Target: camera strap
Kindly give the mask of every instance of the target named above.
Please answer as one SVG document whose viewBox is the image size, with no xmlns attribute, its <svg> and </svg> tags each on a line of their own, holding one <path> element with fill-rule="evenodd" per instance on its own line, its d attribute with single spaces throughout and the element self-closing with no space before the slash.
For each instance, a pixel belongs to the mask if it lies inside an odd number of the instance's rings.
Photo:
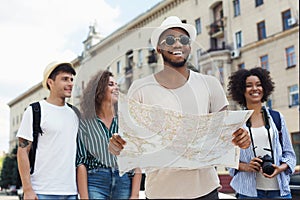
<svg viewBox="0 0 300 200">
<path fill-rule="evenodd" d="M 251 139 L 252 146 L 253 150 L 254 156 L 257 157 L 256 154 L 255 148 L 257 148 L 257 146 L 254 146 L 254 141 L 251 129 L 251 123 L 250 118 L 249 118 L 246 123 L 247 128 L 248 127 Z"/>
<path fill-rule="evenodd" d="M 262 112 L 265 125 L 266 130 L 267 128 L 269 142 L 270 148 L 271 149 L 263 149 L 266 150 L 271 151 L 271 155 L 274 162 L 274 155 L 272 145 L 272 141 L 270 131 L 269 132 L 270 128 L 269 117 L 267 113 L 266 108 L 265 106 L 262 106 L 262 111 L 260 112 Z"/>
<path fill-rule="evenodd" d="M 272 152 L 271 153 L 272 158 L 274 161 L 274 155 L 272 145 L 271 135 L 269 129 L 270 131 L 270 126 L 269 119 L 265 106 L 263 106 L 261 110 L 263 117 L 264 123 L 268 133 L 268 142 L 269 140 L 270 149 L 264 148 L 264 150 Z M 249 118 L 246 123 L 246 127 L 247 126 L 249 131 L 252 144 L 253 152 L 255 157 L 257 157 L 256 155 L 256 151 L 254 150 L 258 147 L 254 145 L 254 141 L 251 129 L 252 124 L 251 123 L 250 118 Z"/>
</svg>

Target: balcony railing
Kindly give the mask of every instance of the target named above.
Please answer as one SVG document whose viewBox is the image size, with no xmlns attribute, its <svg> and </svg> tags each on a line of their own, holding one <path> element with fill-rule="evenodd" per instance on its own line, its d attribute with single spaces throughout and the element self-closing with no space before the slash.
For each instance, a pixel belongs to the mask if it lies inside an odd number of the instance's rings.
<svg viewBox="0 0 300 200">
<path fill-rule="evenodd" d="M 210 36 L 216 38 L 214 37 L 219 37 L 223 36 L 224 32 L 224 27 L 223 18 L 220 19 L 215 21 L 214 23 L 210 24 L 210 30 L 209 32 Z"/>
</svg>

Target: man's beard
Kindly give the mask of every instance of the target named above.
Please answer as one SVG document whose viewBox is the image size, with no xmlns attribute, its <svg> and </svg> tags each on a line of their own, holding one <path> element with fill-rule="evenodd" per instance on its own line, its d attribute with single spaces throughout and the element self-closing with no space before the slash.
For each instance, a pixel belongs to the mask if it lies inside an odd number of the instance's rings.
<svg viewBox="0 0 300 200">
<path fill-rule="evenodd" d="M 170 59 L 167 57 L 162 53 L 161 55 L 162 55 L 164 62 L 165 62 L 176 68 L 179 68 L 184 66 L 187 61 L 187 58 L 184 58 L 184 60 L 180 62 L 174 62 Z M 164 52 L 168 53 L 167 51 Z M 164 51 L 163 49 L 162 51 Z"/>
</svg>

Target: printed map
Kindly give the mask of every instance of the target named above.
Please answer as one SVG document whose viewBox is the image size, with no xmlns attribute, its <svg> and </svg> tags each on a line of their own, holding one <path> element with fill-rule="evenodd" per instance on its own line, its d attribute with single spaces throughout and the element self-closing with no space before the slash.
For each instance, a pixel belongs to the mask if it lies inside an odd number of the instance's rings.
<svg viewBox="0 0 300 200">
<path fill-rule="evenodd" d="M 119 134 L 128 142 L 118 158 L 119 171 L 124 172 L 137 167 L 144 169 L 173 167 L 171 168 L 186 168 L 191 169 L 205 167 L 210 165 L 232 167 L 237 168 L 239 160 L 239 148 L 234 146 L 231 141 L 233 132 L 242 126 L 252 114 L 251 110 L 237 111 L 225 111 L 198 116 L 168 110 L 157 106 L 142 104 L 134 100 L 128 100 L 125 95 L 120 95 L 119 100 Z"/>
</svg>

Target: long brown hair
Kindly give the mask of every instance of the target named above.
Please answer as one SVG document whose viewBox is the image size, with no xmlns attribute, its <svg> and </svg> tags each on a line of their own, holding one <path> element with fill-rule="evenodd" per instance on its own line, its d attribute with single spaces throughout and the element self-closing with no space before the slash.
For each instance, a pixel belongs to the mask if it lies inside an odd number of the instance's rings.
<svg viewBox="0 0 300 200">
<path fill-rule="evenodd" d="M 107 89 L 108 88 L 109 78 L 114 76 L 113 75 L 110 71 L 105 70 L 105 71 L 102 70 L 98 72 L 91 78 L 83 92 L 83 94 L 80 100 L 80 107 L 83 119 L 90 119 L 96 116 L 96 110 L 100 109 Z"/>
</svg>

